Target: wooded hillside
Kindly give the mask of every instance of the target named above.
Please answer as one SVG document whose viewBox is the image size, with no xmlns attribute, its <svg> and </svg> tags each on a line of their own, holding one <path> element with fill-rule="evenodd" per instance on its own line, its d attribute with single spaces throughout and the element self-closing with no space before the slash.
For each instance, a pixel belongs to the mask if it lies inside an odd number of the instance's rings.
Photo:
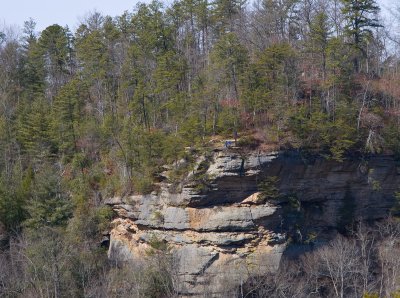
<svg viewBox="0 0 400 298">
<path fill-rule="evenodd" d="M 37 33 L 34 20 L 26 20 L 22 32 L 6 27 L 0 33 L 0 220 L 8 232 L 24 239 L 12 240 L 10 245 L 28 243 L 23 254 L 36 262 L 50 262 L 44 249 L 49 238 L 69 246 L 76 262 L 87 262 L 85 272 L 69 271 L 77 292 L 82 291 L 87 278 L 100 268 L 105 256 L 103 251 L 98 252 L 97 242 L 113 213 L 101 204 L 104 198 L 153 191 L 163 165 L 191 158 L 187 147 L 201 151 L 211 147 L 210 139 L 232 139 L 238 136 L 244 147 L 262 143 L 272 149 L 298 149 L 340 160 L 351 154 L 364 155 L 379 153 L 400 154 L 400 104 L 398 38 L 387 31 L 379 14 L 380 9 L 374 0 L 262 0 L 250 2 L 243 0 L 179 0 L 166 7 L 159 1 L 137 5 L 135 9 L 115 18 L 94 13 L 87 16 L 74 33 L 56 23 Z M 56 285 L 51 289 L 56 293 L 69 286 L 60 282 L 62 269 L 50 266 L 49 272 L 37 275 L 38 283 L 46 283 L 48 273 Z M 27 282 L 15 291 L 23 291 L 31 287 Z M 64 257 L 62 247 L 59 254 L 52 250 L 54 257 Z M 100 261 L 87 261 L 81 253 Z"/>
</svg>

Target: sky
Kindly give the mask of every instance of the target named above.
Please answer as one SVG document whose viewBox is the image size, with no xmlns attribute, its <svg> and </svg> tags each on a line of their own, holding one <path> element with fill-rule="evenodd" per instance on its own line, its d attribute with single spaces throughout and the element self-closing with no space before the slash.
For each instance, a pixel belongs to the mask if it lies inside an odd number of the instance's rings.
<svg viewBox="0 0 400 298">
<path fill-rule="evenodd" d="M 1 5 L 0 18 L 0 25 L 12 26 L 16 25 L 22 28 L 25 21 L 31 18 L 37 23 L 36 30 L 41 31 L 47 27 L 54 24 L 58 24 L 62 26 L 68 25 L 71 31 L 75 31 L 79 23 L 88 13 L 96 11 L 106 15 L 114 16 L 121 15 L 125 10 L 132 11 L 138 2 L 150 2 L 150 0 L 61 0 L 0 0 Z M 383 8 L 392 6 L 396 4 L 400 5 L 400 0 L 376 0 Z M 161 2 L 170 3 L 173 1 L 165 0 Z"/>
<path fill-rule="evenodd" d="M 393 8 L 399 6 L 400 6 L 400 0 L 376 0 L 376 1 L 381 7 L 383 12 L 386 9 Z"/>
<path fill-rule="evenodd" d="M 0 23 L 10 26 L 16 25 L 22 28 L 25 21 L 32 17 L 36 23 L 36 30 L 41 31 L 47 27 L 54 24 L 58 24 L 62 26 L 68 25 L 73 32 L 77 27 L 80 19 L 82 20 L 88 13 L 96 11 L 106 15 L 114 16 L 121 15 L 125 10 L 132 11 L 138 2 L 150 2 L 149 0 L 145 1 L 133 0 L 0 0 L 1 5 L 0 16 Z"/>
</svg>

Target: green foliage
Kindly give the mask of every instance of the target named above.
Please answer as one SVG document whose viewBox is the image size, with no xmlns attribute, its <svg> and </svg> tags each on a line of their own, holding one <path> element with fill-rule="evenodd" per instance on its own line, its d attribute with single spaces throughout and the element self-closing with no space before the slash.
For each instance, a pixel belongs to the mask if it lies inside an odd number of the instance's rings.
<svg viewBox="0 0 400 298">
<path fill-rule="evenodd" d="M 372 36 L 372 28 L 382 27 L 378 20 L 377 15 L 380 9 L 375 0 L 340 0 L 343 4 L 342 13 L 344 14 L 346 23 L 345 30 L 346 34 L 351 37 L 352 46 L 355 51 L 353 61 L 356 72 L 358 72 L 360 68 L 359 61 L 360 57 L 366 57 L 365 45 Z"/>
<path fill-rule="evenodd" d="M 326 86 L 331 88 L 338 85 L 342 87 L 344 91 L 351 89 L 352 85 L 351 86 L 352 81 L 351 79 L 353 67 L 352 60 L 351 62 L 352 51 L 350 51 L 345 43 L 342 39 L 337 37 L 334 37 L 329 40 L 326 51 L 327 53 L 327 62 L 326 60 L 328 74 L 327 75 Z M 343 92 L 345 95 L 347 92 Z"/>
<path fill-rule="evenodd" d="M 322 54 L 326 53 L 327 48 L 331 33 L 331 28 L 328 15 L 324 12 L 320 12 L 314 17 L 313 21 L 310 26 L 310 33 L 311 47 L 311 51 L 319 52 Z"/>
<path fill-rule="evenodd" d="M 294 209 L 292 210 L 300 211 L 301 206 L 301 202 L 299 200 L 296 195 L 289 195 L 288 197 L 288 201 L 290 208 Z"/>
<path fill-rule="evenodd" d="M 83 117 L 83 99 L 87 93 L 85 93 L 85 88 L 81 82 L 77 80 L 73 80 L 62 87 L 54 101 L 52 112 L 52 122 L 51 124 L 52 128 L 51 132 L 59 150 L 64 154 L 71 155 L 75 150 L 76 152 L 77 141 L 79 137 L 80 128 L 80 122 Z"/>
<path fill-rule="evenodd" d="M 200 172 L 198 173 L 192 177 L 192 181 L 191 181 L 194 185 L 194 190 L 199 193 L 203 193 L 210 189 L 211 188 L 210 181 L 214 180 L 213 179 L 212 175 L 207 174 L 207 173 Z"/>
<path fill-rule="evenodd" d="M 66 68 L 68 64 L 68 60 L 72 57 L 68 57 L 70 52 L 69 45 L 68 34 L 67 30 L 60 26 L 56 24 L 50 26 L 43 30 L 38 40 L 38 44 L 40 52 L 44 59 L 46 68 L 48 75 L 54 76 L 54 77 L 61 73 L 66 72 Z"/>
<path fill-rule="evenodd" d="M 241 72 L 246 64 L 248 59 L 247 56 L 247 52 L 244 46 L 240 42 L 236 34 L 232 33 L 227 33 L 220 38 L 218 43 L 215 45 L 212 58 L 214 59 L 214 63 L 216 63 L 220 65 L 226 73 L 229 79 L 234 80 L 233 76 L 235 71 Z"/>
<path fill-rule="evenodd" d="M 50 104 L 43 98 L 38 98 L 29 105 L 27 104 L 21 107 L 21 112 L 19 115 L 17 140 L 22 144 L 22 149 L 32 156 L 33 159 L 40 159 L 48 157 L 55 151 L 55 147 L 50 135 L 51 126 L 50 125 Z"/>
<path fill-rule="evenodd" d="M 43 94 L 45 83 L 45 76 L 44 63 L 41 57 L 40 48 L 35 37 L 31 36 L 28 40 L 24 54 L 22 58 L 24 62 L 24 67 L 23 67 L 21 76 L 23 81 L 22 82 L 25 87 L 24 94 L 27 99 L 31 100 L 39 95 Z"/>
<path fill-rule="evenodd" d="M 159 252 L 166 252 L 170 249 L 169 248 L 165 240 L 163 240 L 159 239 L 156 235 L 152 235 L 151 239 L 149 240 L 149 244 L 151 248 L 148 252 L 148 255 L 153 255 Z"/>
<path fill-rule="evenodd" d="M 383 134 L 383 139 L 384 137 L 386 147 L 397 157 L 400 157 L 400 130 L 397 124 L 393 123 L 389 123 L 384 129 Z"/>
<path fill-rule="evenodd" d="M 55 168 L 45 165 L 39 172 L 35 174 L 32 183 L 32 191 L 27 210 L 29 214 L 29 218 L 24 223 L 25 226 L 32 229 L 36 229 L 43 226 L 59 226 L 65 225 L 72 214 L 72 205 L 68 196 L 64 191 L 60 177 Z"/>
<path fill-rule="evenodd" d="M 95 210 L 95 214 L 94 217 L 96 224 L 98 228 L 98 231 L 102 231 L 106 230 L 109 226 L 114 213 L 111 207 L 107 206 L 101 206 Z"/>
<path fill-rule="evenodd" d="M 29 168 L 25 173 L 18 173 L 18 169 L 15 169 L 13 175 L 15 175 L 13 181 L 9 181 L 6 177 L 1 177 L 0 184 L 0 222 L 4 224 L 9 231 L 17 231 L 20 227 L 21 223 L 28 217 L 27 210 L 28 199 L 32 184 L 32 172 Z"/>
<path fill-rule="evenodd" d="M 345 28 L 348 34 L 354 38 L 353 42 L 355 43 L 355 46 L 359 47 L 362 39 L 363 35 L 367 34 L 371 34 L 371 28 L 379 27 L 381 26 L 377 18 L 377 14 L 380 9 L 375 0 L 342 0 L 343 6 L 342 11 L 346 18 L 347 24 Z"/>
<path fill-rule="evenodd" d="M 373 293 L 365 293 L 363 296 L 363 298 L 379 298 L 379 294 Z"/>
<path fill-rule="evenodd" d="M 278 186 L 277 185 L 280 179 L 276 176 L 268 176 L 262 181 L 258 184 L 258 189 L 259 189 L 264 200 L 273 200 L 278 199 L 280 195 Z"/>
<path fill-rule="evenodd" d="M 185 157 L 185 147 L 184 149 L 185 142 L 183 138 L 181 136 L 171 134 L 173 135 L 167 135 L 164 140 L 163 143 L 163 150 L 164 160 L 165 160 L 169 163 L 177 162 L 181 158 Z"/>
<path fill-rule="evenodd" d="M 145 271 L 145 275 L 147 282 L 146 286 L 143 292 L 144 297 L 149 297 L 154 298 L 163 297 L 166 291 L 173 289 L 173 282 L 171 276 L 167 271 L 166 273 L 164 268 L 149 268 Z"/>
<path fill-rule="evenodd" d="M 298 1 L 261 1 L 256 9 L 241 0 L 178 0 L 166 8 L 161 0 L 138 4 L 134 10 L 113 18 L 95 12 L 86 18 L 75 32 L 55 24 L 36 34 L 34 20 L 27 21 L 20 41 L 4 29 L 0 34 L 0 220 L 8 230 L 24 236 L 28 247 L 23 247 L 21 253 L 32 261 L 25 272 L 29 282 L 10 295 L 72 297 L 108 295 L 123 297 L 137 293 L 142 297 L 158 297 L 171 295 L 172 282 L 169 249 L 154 241 L 155 251 L 152 256 L 159 262 L 135 272 L 123 269 L 130 276 L 121 276 L 114 267 L 108 271 L 104 250 L 97 245 L 113 216 L 112 210 L 101 205 L 104 198 L 157 191 L 157 183 L 164 178 L 159 174 L 169 165 L 169 181 L 174 191 L 179 192 L 178 186 L 189 182 L 200 194 L 213 187 L 210 183 L 214 178 L 207 174 L 209 158 L 196 167 L 195 159 L 212 151 L 221 138 L 241 132 L 237 150 L 243 159 L 239 175 L 243 175 L 247 151 L 275 147 L 296 148 L 340 161 L 349 153 L 358 152 L 365 154 L 376 152 L 400 154 L 400 134 L 397 115 L 398 93 L 395 89 L 397 56 L 385 57 L 388 50 L 379 35 L 371 30 L 380 26 L 375 16 L 379 10 L 374 0 L 341 0 L 340 6 L 313 6 L 311 12 Z M 268 177 L 258 185 L 264 200 L 280 199 L 277 177 Z M 344 227 L 351 223 L 352 197 L 347 192 L 338 221 Z M 301 203 L 294 197 L 286 197 L 288 210 L 296 218 Z M 110 276 L 123 290 L 108 287 L 100 276 Z M 377 116 L 379 123 L 372 127 L 363 122 L 366 116 Z M 103 283 L 105 288 L 92 292 L 87 290 L 88 285 Z M 379 139 L 365 150 L 370 133 Z M 379 192 L 380 184 L 371 179 L 371 189 Z M 264 145 L 259 140 L 259 132 L 267 136 Z M 155 213 L 154 220 L 163 221 L 162 215 Z M 293 227 L 300 222 L 293 218 Z M 142 275 L 150 281 L 142 282 Z"/>
<path fill-rule="evenodd" d="M 213 12 L 213 17 L 215 25 L 215 29 L 218 35 L 223 33 L 232 31 L 234 26 L 234 22 L 235 18 L 239 15 L 240 11 L 244 9 L 244 6 L 247 0 L 217 0 L 213 2 L 214 7 Z"/>
<path fill-rule="evenodd" d="M 152 218 L 152 219 L 158 223 L 159 223 L 163 224 L 164 222 L 164 218 L 163 214 L 159 211 L 155 211 L 154 213 L 153 211 Z"/>
<path fill-rule="evenodd" d="M 307 237 L 304 242 L 307 244 L 311 244 L 314 243 L 317 238 L 318 234 L 317 236 L 317 233 L 313 232 L 311 232 L 307 234 Z"/>
<path fill-rule="evenodd" d="M 280 43 L 272 45 L 257 55 L 257 59 L 247 68 L 243 79 L 244 91 L 243 89 L 242 103 L 247 110 L 253 113 L 253 119 L 258 123 L 272 122 L 276 125 L 281 125 L 281 122 L 286 120 L 289 115 L 289 103 L 288 92 L 297 85 L 297 71 L 294 63 L 296 54 L 289 44 L 285 43 Z"/>
<path fill-rule="evenodd" d="M 238 125 L 239 119 L 238 120 L 237 110 L 234 108 L 230 109 L 225 109 L 219 113 L 219 118 L 217 126 L 217 130 L 219 134 L 231 136 L 232 135 L 234 131 L 238 129 Z"/>
<path fill-rule="evenodd" d="M 82 24 L 77 30 L 76 35 L 76 42 L 77 56 L 80 60 L 84 67 L 84 71 L 83 73 L 87 79 L 92 80 L 100 79 L 104 77 L 107 68 L 108 52 L 104 43 L 103 37 L 100 28 L 89 28 L 86 24 Z"/>
<path fill-rule="evenodd" d="M 379 181 L 372 179 L 371 182 L 372 187 L 373 191 L 377 191 L 381 190 L 381 186 Z"/>
<path fill-rule="evenodd" d="M 237 144 L 239 147 L 246 148 L 251 150 L 255 150 L 260 144 L 261 143 L 260 140 L 256 139 L 254 136 L 250 135 L 251 136 L 246 136 L 240 137 L 238 141 L 237 140 Z"/>
<path fill-rule="evenodd" d="M 374 178 L 377 176 L 373 174 L 375 170 L 371 168 L 371 169 L 368 170 L 368 183 L 370 186 L 372 190 L 376 192 L 381 190 L 381 185 L 378 179 Z"/>
<path fill-rule="evenodd" d="M 154 182 L 152 178 L 147 174 L 148 175 L 140 176 L 136 176 L 132 178 L 132 180 L 134 187 L 134 192 L 140 194 L 150 194 L 154 189 Z"/>
<path fill-rule="evenodd" d="M 74 213 L 74 217 L 69 221 L 66 230 L 68 234 L 67 236 L 70 241 L 79 243 L 80 242 L 93 241 L 98 242 L 101 234 L 109 229 L 111 220 L 113 218 L 114 214 L 113 210 L 108 206 L 93 207 L 87 202 L 82 201 L 76 208 Z"/>
<path fill-rule="evenodd" d="M 346 152 L 353 147 L 356 142 L 356 128 L 347 119 L 347 115 L 339 115 L 335 120 L 331 120 L 328 114 L 320 111 L 315 111 L 310 114 L 304 106 L 297 115 L 293 116 L 290 120 L 290 127 L 300 141 L 300 147 L 307 149 L 317 149 L 320 153 L 329 152 L 329 156 L 335 160 L 342 161 Z"/>
</svg>

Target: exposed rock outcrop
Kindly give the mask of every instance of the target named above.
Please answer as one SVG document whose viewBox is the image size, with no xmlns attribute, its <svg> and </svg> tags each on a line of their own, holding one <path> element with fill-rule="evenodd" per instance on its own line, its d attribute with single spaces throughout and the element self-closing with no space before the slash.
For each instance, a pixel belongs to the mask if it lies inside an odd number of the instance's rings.
<svg viewBox="0 0 400 298">
<path fill-rule="evenodd" d="M 400 181 L 399 169 L 392 156 L 376 156 L 365 160 L 355 159 L 339 162 L 319 158 L 305 159 L 297 153 L 270 153 L 252 152 L 244 156 L 232 150 L 214 152 L 206 168 L 204 168 L 204 158 L 199 159 L 198 164 L 202 163 L 202 177 L 207 177 L 207 182 L 196 182 L 196 170 L 200 171 L 198 165 L 183 185 L 179 193 L 172 193 L 169 183 L 161 183 L 159 191 L 151 194 L 109 199 L 106 203 L 112 206 L 118 215 L 111 233 L 109 255 L 110 259 L 132 260 L 144 258 L 154 239 L 167 243 L 172 252 L 179 279 L 179 291 L 183 294 L 217 293 L 243 281 L 253 272 L 260 273 L 277 268 L 288 241 L 304 243 L 317 240 L 322 241 L 354 220 L 373 220 L 386 217 L 393 205 L 394 194 Z M 265 200 L 258 186 L 268 176 L 276 176 L 280 196 L 274 199 Z"/>
</svg>

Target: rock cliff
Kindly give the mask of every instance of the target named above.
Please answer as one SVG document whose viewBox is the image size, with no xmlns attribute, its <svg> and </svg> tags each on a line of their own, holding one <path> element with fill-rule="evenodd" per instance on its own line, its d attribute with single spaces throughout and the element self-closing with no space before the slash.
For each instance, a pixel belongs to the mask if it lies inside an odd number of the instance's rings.
<svg viewBox="0 0 400 298">
<path fill-rule="evenodd" d="M 217 293 L 244 282 L 249 274 L 259 274 L 268 270 L 275 270 L 289 243 L 312 244 L 326 240 L 355 220 L 376 220 L 387 216 L 394 203 L 394 196 L 400 181 L 400 169 L 392 156 L 376 156 L 365 159 L 354 158 L 339 162 L 318 158 L 305 158 L 295 152 L 250 152 L 245 155 L 232 149 L 216 150 L 208 159 L 200 156 L 195 167 L 178 187 L 162 181 L 158 191 L 151 194 L 109 199 L 106 203 L 112 206 L 118 215 L 114 222 L 110 237 L 109 258 L 119 260 L 141 260 L 156 239 L 167 244 L 171 250 L 176 268 L 180 294 L 193 295 L 204 293 Z M 260 193 L 259 185 L 268 177 L 275 177 L 276 186 L 279 190 L 279 196 L 265 200 Z"/>
</svg>

